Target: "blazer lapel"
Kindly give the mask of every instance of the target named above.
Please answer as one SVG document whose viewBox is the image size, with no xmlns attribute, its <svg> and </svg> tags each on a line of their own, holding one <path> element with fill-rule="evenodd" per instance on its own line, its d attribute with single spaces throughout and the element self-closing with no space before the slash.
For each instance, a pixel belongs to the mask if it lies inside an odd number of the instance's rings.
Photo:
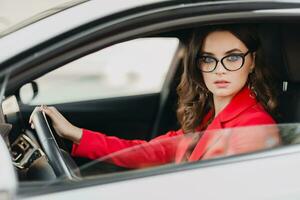
<svg viewBox="0 0 300 200">
<path fill-rule="evenodd" d="M 216 117 L 212 122 L 207 128 L 204 132 L 203 136 L 200 139 L 190 157 L 188 160 L 191 161 L 196 161 L 200 159 L 206 152 L 210 146 L 212 146 L 218 139 L 220 137 L 211 130 L 218 129 L 219 129 L 223 128 L 220 119 L 219 121 L 219 117 Z"/>
<path fill-rule="evenodd" d="M 209 148 L 213 146 L 219 140 L 221 136 L 218 132 L 219 131 L 214 131 L 212 130 L 227 128 L 225 127 L 224 126 L 225 122 L 232 120 L 240 115 L 242 112 L 256 104 L 257 104 L 256 98 L 252 96 L 251 91 L 246 85 L 236 96 L 234 96 L 230 103 L 217 115 L 209 126 L 208 126 L 203 135 L 200 139 L 190 157 L 188 160 L 191 161 L 196 161 L 202 158 Z M 202 121 L 206 122 L 206 120 Z M 212 111 L 209 112 L 212 113 Z"/>
</svg>

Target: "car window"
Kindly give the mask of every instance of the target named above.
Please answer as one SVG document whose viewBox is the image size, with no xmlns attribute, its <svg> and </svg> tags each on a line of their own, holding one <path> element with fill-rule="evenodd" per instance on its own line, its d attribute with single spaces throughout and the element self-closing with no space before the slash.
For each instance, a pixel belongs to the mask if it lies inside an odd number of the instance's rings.
<svg viewBox="0 0 300 200">
<path fill-rule="evenodd" d="M 197 164 L 206 163 L 210 161 L 220 161 L 226 163 L 243 161 L 250 154 L 252 158 L 261 157 L 259 154 L 266 156 L 278 155 L 278 152 L 273 155 L 272 150 L 279 149 L 293 145 L 298 145 L 300 142 L 300 122 L 295 124 L 263 125 L 212 130 L 208 131 L 185 134 L 157 139 L 117 151 L 89 162 L 73 170 L 74 174 L 80 174 L 80 180 L 85 180 L 98 179 L 102 181 L 101 183 L 122 180 L 126 177 L 134 177 L 135 172 L 140 176 L 153 175 L 171 171 L 178 172 L 185 169 L 183 164 Z M 65 183 L 65 177 L 59 177 L 53 181 L 39 182 L 40 185 L 49 186 L 59 184 L 61 181 Z M 191 158 L 198 147 L 205 149 L 196 160 L 191 160 Z M 37 186 L 30 181 L 22 181 L 22 187 L 30 189 Z M 168 160 L 160 160 L 159 158 L 161 155 Z M 168 148 L 168 156 L 164 155 Z M 236 158 L 236 160 L 228 159 L 226 158 Z M 200 142 L 207 139 L 207 142 Z M 164 166 L 165 171 L 160 167 Z M 286 151 L 281 152 L 286 154 Z M 217 162 L 214 164 L 219 165 Z M 201 143 L 201 146 L 197 145 Z"/>
<path fill-rule="evenodd" d="M 290 124 L 286 125 L 264 125 L 223 129 L 179 135 L 174 137 L 167 137 L 159 140 L 155 139 L 149 142 L 138 145 L 115 152 L 84 165 L 80 167 L 80 171 L 83 176 L 91 176 L 97 177 L 102 174 L 128 170 L 155 167 L 163 165 L 176 166 L 185 163 L 191 163 L 195 161 L 213 160 L 221 158 L 232 157 L 240 155 L 245 155 L 256 152 L 260 152 L 300 142 L 300 124 Z M 197 157 L 195 152 L 201 153 Z M 166 155 L 166 148 L 169 155 Z M 201 149 L 206 149 L 202 153 Z M 107 163 L 114 164 L 108 166 Z M 202 146 L 196 145 L 201 143 Z M 160 156 L 164 158 L 160 160 Z"/>
<path fill-rule="evenodd" d="M 82 182 L 84 186 L 88 182 L 99 185 L 103 184 L 116 182 L 128 179 L 147 177 L 151 176 L 168 175 L 167 173 L 179 174 L 187 170 L 196 170 L 205 171 L 213 176 L 211 169 L 212 166 L 216 166 L 232 164 L 247 161 L 250 157 L 250 162 L 253 163 L 253 158 L 261 158 L 274 157 L 274 155 L 279 155 L 282 148 L 281 154 L 285 155 L 289 152 L 284 148 L 293 145 L 299 145 L 300 141 L 300 123 L 295 124 L 265 125 L 246 127 L 241 127 L 226 129 L 220 129 L 211 131 L 199 132 L 172 137 L 157 141 L 152 141 L 116 152 L 85 164 L 74 172 L 80 171 L 81 177 L 76 182 L 65 180 L 65 177 L 60 177 L 56 180 L 44 182 L 21 182 L 21 187 L 26 189 L 31 192 L 36 190 L 37 187 L 42 188 L 60 187 L 61 183 L 75 187 Z M 107 164 L 119 161 L 119 163 L 132 162 L 148 151 L 147 158 L 149 161 L 151 156 L 159 156 L 162 152 L 158 151 L 162 146 L 174 148 L 174 154 L 168 162 L 162 163 L 152 163 L 140 162 L 138 166 L 134 167 L 123 167 Z M 184 154 L 189 156 L 196 147 L 198 143 L 206 133 L 212 141 L 204 145 L 208 147 L 199 160 L 190 162 L 186 158 L 177 162 L 176 159 L 184 149 Z M 214 172 L 227 172 L 221 167 L 216 167 Z M 185 181 L 191 177 L 181 176 L 180 179 Z M 241 169 L 241 165 L 231 165 L 232 170 L 235 166 Z M 184 148 L 187 143 L 189 148 Z M 152 150 L 157 148 L 157 152 Z"/>
<path fill-rule="evenodd" d="M 41 77 L 36 80 L 39 90 L 37 97 L 31 101 L 27 100 L 31 91 L 29 87 L 24 86 L 21 90 L 21 98 L 27 103 L 32 105 L 43 104 L 49 104 L 75 102 L 79 101 L 113 97 L 127 96 L 160 92 L 166 76 L 174 57 L 174 55 L 179 45 L 179 40 L 176 38 L 140 38 L 114 45 L 101 50 L 86 56 L 68 64 Z"/>
</svg>

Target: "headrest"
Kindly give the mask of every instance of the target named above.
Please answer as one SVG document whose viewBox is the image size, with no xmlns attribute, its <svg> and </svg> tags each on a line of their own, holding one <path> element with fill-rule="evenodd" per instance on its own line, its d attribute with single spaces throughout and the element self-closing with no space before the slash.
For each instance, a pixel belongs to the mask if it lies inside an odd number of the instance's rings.
<svg viewBox="0 0 300 200">
<path fill-rule="evenodd" d="M 277 80 L 277 79 L 285 81 L 289 79 L 287 73 L 287 69 L 285 64 L 284 63 L 283 53 L 282 49 L 281 38 L 282 37 L 280 33 L 280 24 L 274 24 L 276 23 L 272 24 L 260 24 L 259 29 L 259 31 L 261 39 L 262 47 L 264 54 L 266 62 L 266 65 L 272 69 L 275 69 L 271 72 L 277 77 L 273 77 Z"/>
<path fill-rule="evenodd" d="M 286 70 L 287 79 L 286 80 L 290 82 L 300 82 L 300 26 L 297 24 L 285 24 L 281 26 L 281 35 L 282 51 L 284 63 Z"/>
</svg>

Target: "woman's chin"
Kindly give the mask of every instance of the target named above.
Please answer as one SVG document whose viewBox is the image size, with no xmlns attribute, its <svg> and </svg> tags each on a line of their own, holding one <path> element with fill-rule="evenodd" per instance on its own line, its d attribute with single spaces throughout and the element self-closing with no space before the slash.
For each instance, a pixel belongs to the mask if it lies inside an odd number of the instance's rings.
<svg viewBox="0 0 300 200">
<path fill-rule="evenodd" d="M 212 92 L 215 97 L 225 98 L 229 97 L 233 97 L 235 93 L 232 89 L 228 88 L 218 88 L 213 91 Z"/>
</svg>

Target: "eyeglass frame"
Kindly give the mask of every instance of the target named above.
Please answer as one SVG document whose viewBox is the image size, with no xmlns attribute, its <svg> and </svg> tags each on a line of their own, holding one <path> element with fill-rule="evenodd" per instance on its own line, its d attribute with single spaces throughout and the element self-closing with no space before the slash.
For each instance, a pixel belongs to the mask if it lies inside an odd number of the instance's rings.
<svg viewBox="0 0 300 200">
<path fill-rule="evenodd" d="M 232 54 L 230 54 L 225 56 L 220 59 L 218 59 L 212 56 L 200 56 L 202 55 L 197 56 L 197 64 L 200 71 L 206 73 L 210 73 L 216 70 L 217 67 L 219 62 L 221 62 L 222 66 L 228 71 L 236 71 L 242 68 L 245 62 L 245 57 L 250 53 L 251 53 L 253 52 L 249 50 L 245 53 L 239 53 L 233 54 L 236 55 L 241 56 L 243 60 L 242 59 L 242 63 L 241 65 L 238 69 L 232 70 L 230 70 L 224 65 L 223 60 L 228 57 L 234 55 Z M 205 71 L 201 70 L 201 68 L 199 64 L 199 60 L 203 57 L 208 57 L 214 59 L 216 62 L 216 64 L 214 68 L 210 71 Z"/>
</svg>

